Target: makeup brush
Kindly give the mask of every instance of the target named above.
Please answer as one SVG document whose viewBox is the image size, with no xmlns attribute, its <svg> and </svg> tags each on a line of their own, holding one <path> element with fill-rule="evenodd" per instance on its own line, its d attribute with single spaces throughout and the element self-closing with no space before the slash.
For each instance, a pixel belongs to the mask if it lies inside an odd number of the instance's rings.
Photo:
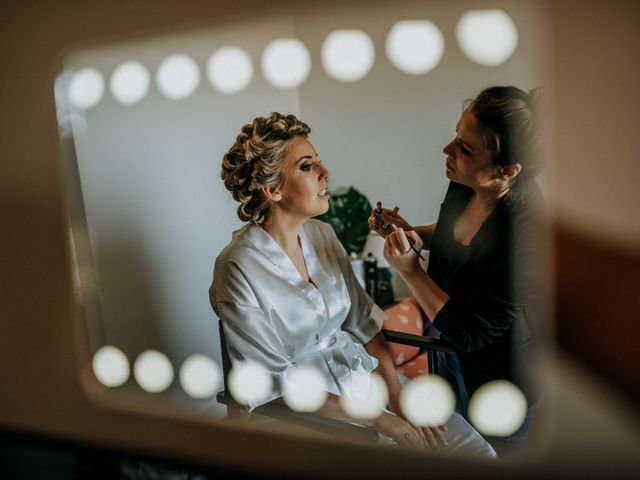
<svg viewBox="0 0 640 480">
<path fill-rule="evenodd" d="M 424 261 L 426 261 L 424 257 L 417 250 L 414 246 L 411 239 L 407 238 L 408 241 L 410 245 L 411 250 L 413 250 L 418 256 L 418 257 Z M 392 224 L 393 230 L 395 231 L 399 230 L 397 226 Z"/>
</svg>

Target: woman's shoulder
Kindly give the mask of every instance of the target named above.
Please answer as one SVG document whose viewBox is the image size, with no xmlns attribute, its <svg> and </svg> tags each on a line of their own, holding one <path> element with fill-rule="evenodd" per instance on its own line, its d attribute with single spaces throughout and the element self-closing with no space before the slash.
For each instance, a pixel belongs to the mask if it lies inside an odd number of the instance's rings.
<svg viewBox="0 0 640 480">
<path fill-rule="evenodd" d="M 216 258 L 215 265 L 215 271 L 227 268 L 231 264 L 242 264 L 243 259 L 246 259 L 251 251 L 255 250 L 254 242 L 252 240 L 254 225 L 248 224 L 233 232 L 231 240 L 221 251 Z"/>
<path fill-rule="evenodd" d="M 508 200 L 508 210 L 514 221 L 529 221 L 535 219 L 539 219 L 545 207 L 545 203 L 544 196 L 539 184 L 534 180 L 530 180 L 517 187 Z"/>
<path fill-rule="evenodd" d="M 219 302 L 241 303 L 247 305 L 257 304 L 251 292 L 249 273 L 252 269 L 255 261 L 257 249 L 251 242 L 252 225 L 248 224 L 233 233 L 231 241 L 222 250 L 216 258 L 214 267 L 213 280 L 210 289 L 210 297 L 215 310 Z"/>
<path fill-rule="evenodd" d="M 473 190 L 469 187 L 465 185 L 450 181 L 446 191 L 445 196 L 442 202 L 442 205 L 448 213 L 452 208 L 454 209 L 459 207 L 465 205 L 473 194 Z"/>
<path fill-rule="evenodd" d="M 465 185 L 450 181 L 445 196 L 447 198 L 455 197 L 462 194 L 469 196 L 473 194 L 473 190 L 469 187 Z"/>
</svg>

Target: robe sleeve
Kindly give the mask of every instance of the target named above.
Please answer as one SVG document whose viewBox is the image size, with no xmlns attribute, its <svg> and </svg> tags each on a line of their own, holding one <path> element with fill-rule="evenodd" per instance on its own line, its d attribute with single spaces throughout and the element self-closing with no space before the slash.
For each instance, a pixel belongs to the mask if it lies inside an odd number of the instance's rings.
<svg viewBox="0 0 640 480">
<path fill-rule="evenodd" d="M 287 356 L 284 345 L 270 322 L 258 304 L 249 284 L 238 266 L 230 262 L 218 269 L 216 275 L 225 280 L 212 288 L 211 301 L 215 311 L 221 320 L 226 340 L 228 352 L 233 366 L 244 360 L 252 360 L 260 363 L 268 370 L 273 382 L 273 387 L 271 391 L 266 397 L 254 402 L 249 402 L 249 412 L 258 406 L 269 402 L 282 396 L 285 377 L 292 365 Z"/>
<path fill-rule="evenodd" d="M 433 325 L 450 341 L 459 349 L 466 352 L 477 350 L 489 344 L 506 333 L 518 316 L 522 314 L 523 305 L 516 301 L 510 293 L 512 287 L 506 283 L 511 279 L 508 271 L 511 265 L 505 264 L 493 270 L 491 275 L 486 275 L 484 285 L 490 285 L 469 298 L 451 297 L 434 318 Z"/>
</svg>

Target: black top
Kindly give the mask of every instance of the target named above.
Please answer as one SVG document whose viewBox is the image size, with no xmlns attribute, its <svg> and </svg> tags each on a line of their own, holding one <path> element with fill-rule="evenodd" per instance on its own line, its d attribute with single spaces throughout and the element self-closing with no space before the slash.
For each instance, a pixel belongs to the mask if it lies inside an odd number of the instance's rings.
<svg viewBox="0 0 640 480">
<path fill-rule="evenodd" d="M 433 324 L 456 349 L 462 373 L 469 395 L 486 382 L 497 379 L 505 379 L 517 385 L 526 395 L 530 403 L 536 398 L 526 370 L 537 367 L 532 362 L 533 337 L 532 332 L 534 320 L 539 318 L 539 289 L 536 283 L 536 262 L 540 261 L 540 252 L 535 239 L 539 231 L 535 213 L 541 204 L 541 192 L 536 183 L 523 185 L 502 200 L 481 226 L 466 248 L 453 238 L 453 227 L 473 194 L 473 189 L 451 182 L 441 207 L 431 246 L 427 273 L 436 284 L 449 295 L 449 299 L 433 320 Z"/>
</svg>

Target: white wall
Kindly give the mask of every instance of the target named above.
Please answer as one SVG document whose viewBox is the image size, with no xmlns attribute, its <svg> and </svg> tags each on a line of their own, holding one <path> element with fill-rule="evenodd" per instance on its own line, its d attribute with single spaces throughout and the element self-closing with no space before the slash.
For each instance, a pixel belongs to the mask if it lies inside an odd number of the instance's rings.
<svg viewBox="0 0 640 480">
<path fill-rule="evenodd" d="M 276 110 L 298 115 L 312 127 L 312 140 L 332 174 L 332 188 L 350 184 L 365 193 L 373 204 L 377 199 L 388 205 L 399 205 L 407 219 L 416 223 L 435 221 L 446 186 L 441 149 L 451 139 L 464 100 L 488 85 L 510 83 L 527 90 L 543 82 L 545 17 L 544 3 L 515 1 L 478 2 L 380 2 L 364 12 L 356 5 L 307 8 L 269 16 L 244 19 L 199 30 L 82 48 L 64 58 L 66 72 L 85 66 L 96 66 L 108 78 L 115 67 L 126 60 L 139 59 L 153 74 L 163 58 L 173 53 L 186 53 L 194 58 L 201 69 L 201 82 L 195 93 L 183 101 L 165 99 L 155 86 L 138 105 L 123 107 L 107 92 L 99 104 L 74 121 L 74 131 L 82 188 L 101 294 L 104 338 L 93 340 L 119 346 L 131 359 L 147 348 L 157 348 L 169 355 L 176 365 L 192 353 L 205 353 L 220 359 L 216 319 L 209 305 L 208 292 L 214 259 L 240 223 L 235 214 L 235 205 L 219 179 L 221 157 L 232 143 L 241 126 L 256 116 Z M 502 67 L 481 67 L 466 59 L 455 42 L 454 29 L 456 21 L 467 8 L 504 8 L 517 24 L 521 43 L 513 56 Z M 430 19 L 444 32 L 446 44 L 443 60 L 434 71 L 415 78 L 397 71 L 384 54 L 385 35 L 394 22 L 403 19 Z M 325 36 L 335 28 L 361 28 L 373 38 L 377 59 L 369 75 L 357 83 L 344 84 L 331 79 L 322 69 L 319 50 Z M 305 42 L 312 55 L 312 74 L 298 90 L 280 91 L 267 84 L 260 71 L 260 53 L 269 40 L 294 36 Z M 214 91 L 205 79 L 207 57 L 218 47 L 235 44 L 247 50 L 254 64 L 254 80 L 243 93 L 226 97 Z"/>
</svg>

